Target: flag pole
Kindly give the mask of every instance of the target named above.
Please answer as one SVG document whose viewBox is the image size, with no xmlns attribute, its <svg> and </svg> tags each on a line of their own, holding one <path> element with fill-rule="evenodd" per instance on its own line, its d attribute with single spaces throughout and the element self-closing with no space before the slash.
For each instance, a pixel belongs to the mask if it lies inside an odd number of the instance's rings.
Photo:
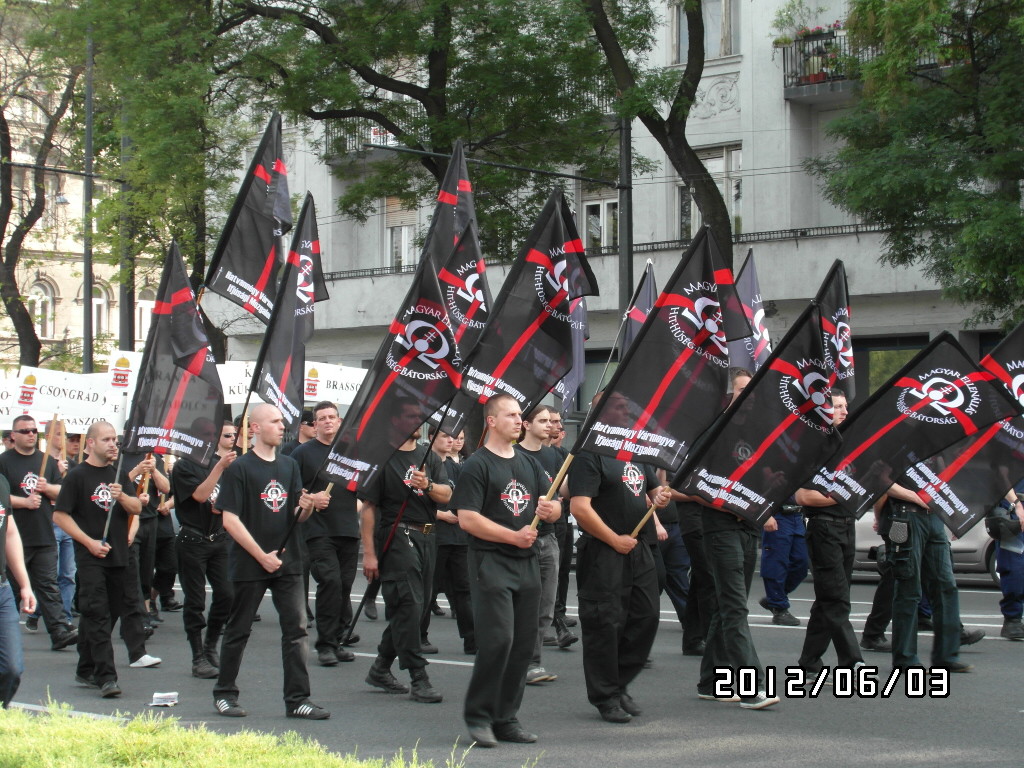
<svg viewBox="0 0 1024 768">
<path fill-rule="evenodd" d="M 630 535 L 634 539 L 638 537 L 639 533 L 649 520 L 655 511 L 655 505 L 651 504 L 646 513 Z"/>
<path fill-rule="evenodd" d="M 52 418 L 48 424 L 46 438 L 46 451 L 43 452 L 43 457 L 41 467 L 39 474 L 40 478 L 44 476 L 49 456 L 49 451 L 53 436 L 54 431 L 57 425 L 58 414 L 54 413 Z"/>
<path fill-rule="evenodd" d="M 563 463 L 555 477 L 548 491 L 542 499 L 548 501 L 552 500 L 556 494 L 575 456 L 571 453 L 568 453 Z M 535 530 L 539 524 L 540 520 L 539 516 L 535 514 L 534 518 L 530 525 L 531 529 Z"/>
<path fill-rule="evenodd" d="M 66 447 L 67 435 L 66 424 L 64 420 L 60 420 L 61 427 L 62 443 L 60 458 L 61 461 L 66 463 L 67 459 L 67 445 Z"/>
<path fill-rule="evenodd" d="M 106 544 L 111 523 L 113 512 L 118 503 L 112 502 L 110 509 L 108 512 L 103 531 L 101 542 L 101 544 Z M 115 483 L 118 482 L 121 473 L 124 456 L 124 452 L 119 449 L 119 456 L 114 479 Z"/>
</svg>

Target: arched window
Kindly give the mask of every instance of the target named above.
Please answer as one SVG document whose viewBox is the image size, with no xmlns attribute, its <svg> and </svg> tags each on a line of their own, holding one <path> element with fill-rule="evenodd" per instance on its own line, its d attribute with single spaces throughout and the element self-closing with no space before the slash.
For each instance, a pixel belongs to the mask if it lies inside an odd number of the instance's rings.
<svg viewBox="0 0 1024 768">
<path fill-rule="evenodd" d="M 155 307 L 156 295 L 155 291 L 151 288 L 146 287 L 139 291 L 136 303 L 135 334 L 137 341 L 143 342 L 146 340 L 152 320 L 152 314 Z"/>
<path fill-rule="evenodd" d="M 109 297 L 105 288 L 98 286 L 94 286 L 92 290 L 92 312 L 93 334 L 94 339 L 102 335 L 110 332 L 109 312 L 110 308 L 110 304 Z"/>
<path fill-rule="evenodd" d="M 55 320 L 55 311 L 54 292 L 51 286 L 43 282 L 38 282 L 33 284 L 29 290 L 26 302 L 26 307 L 32 317 L 37 334 L 40 339 L 52 338 L 54 334 Z"/>
</svg>

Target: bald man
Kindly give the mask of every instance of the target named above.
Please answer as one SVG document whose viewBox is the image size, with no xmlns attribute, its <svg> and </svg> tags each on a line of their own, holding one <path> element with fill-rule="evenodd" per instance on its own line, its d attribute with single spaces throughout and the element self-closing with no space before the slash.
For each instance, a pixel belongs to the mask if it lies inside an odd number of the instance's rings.
<svg viewBox="0 0 1024 768">
<path fill-rule="evenodd" d="M 300 468 L 295 460 L 278 452 L 284 436 L 284 421 L 278 408 L 262 403 L 251 410 L 249 421 L 253 442 L 252 450 L 231 463 L 224 471 L 214 507 L 222 513 L 223 526 L 235 543 L 231 559 L 234 597 L 221 650 L 219 673 L 213 695 L 218 714 L 229 717 L 244 717 L 248 713 L 239 705 L 236 679 L 255 615 L 268 588 L 278 613 L 282 637 L 282 657 L 284 668 L 284 697 L 287 717 L 315 720 L 328 719 L 331 713 L 308 700 L 310 695 L 303 567 L 303 536 L 294 530 L 281 550 L 294 515 L 301 522 L 310 516 L 315 499 L 302 488 Z"/>
</svg>

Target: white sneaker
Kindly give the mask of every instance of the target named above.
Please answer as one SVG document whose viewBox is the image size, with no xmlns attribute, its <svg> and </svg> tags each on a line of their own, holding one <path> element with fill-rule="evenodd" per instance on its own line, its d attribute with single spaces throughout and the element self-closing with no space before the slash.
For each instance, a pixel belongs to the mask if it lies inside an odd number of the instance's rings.
<svg viewBox="0 0 1024 768">
<path fill-rule="evenodd" d="M 526 675 L 526 684 L 534 685 L 539 683 L 553 681 L 557 679 L 557 675 L 548 672 L 542 667 L 535 667 L 528 669 Z"/>
<path fill-rule="evenodd" d="M 163 661 L 159 658 L 146 654 L 128 665 L 132 668 L 148 668 L 157 666 Z"/>
<path fill-rule="evenodd" d="M 740 707 L 748 709 L 763 709 L 778 703 L 780 700 L 778 696 L 768 697 L 764 691 L 759 691 L 755 697 L 740 701 Z"/>
<path fill-rule="evenodd" d="M 713 694 L 698 693 L 698 697 L 700 700 L 713 701 L 724 703 L 733 703 L 738 702 L 741 700 L 739 696 L 734 694 L 727 696 L 717 696 Z"/>
</svg>

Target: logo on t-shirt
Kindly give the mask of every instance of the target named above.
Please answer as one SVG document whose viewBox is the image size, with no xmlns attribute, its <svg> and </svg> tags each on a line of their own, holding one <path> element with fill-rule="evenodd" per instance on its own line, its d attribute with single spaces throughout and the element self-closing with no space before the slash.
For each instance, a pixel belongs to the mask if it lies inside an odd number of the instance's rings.
<svg viewBox="0 0 1024 768">
<path fill-rule="evenodd" d="M 214 487 L 208 500 L 211 505 L 215 505 L 220 491 L 220 486 L 218 482 Z"/>
<path fill-rule="evenodd" d="M 417 471 L 417 467 L 414 465 L 410 465 L 404 476 L 403 481 L 405 485 L 412 489 L 413 493 L 418 496 L 423 496 L 424 492 L 423 489 L 413 488 L 412 483 L 412 479 L 413 473 Z"/>
<path fill-rule="evenodd" d="M 288 493 L 277 480 L 271 480 L 260 495 L 260 496 L 267 508 L 276 513 L 284 509 L 287 501 Z"/>
<path fill-rule="evenodd" d="M 113 505 L 113 497 L 108 483 L 100 483 L 91 494 L 90 499 L 94 504 L 105 512 L 109 512 Z"/>
<path fill-rule="evenodd" d="M 39 477 L 34 473 L 28 471 L 20 483 L 20 487 L 26 496 L 31 495 L 37 488 Z"/>
<path fill-rule="evenodd" d="M 524 486 L 513 478 L 508 484 L 500 495 L 501 500 L 514 516 L 518 517 L 527 509 L 532 497 Z"/>
<path fill-rule="evenodd" d="M 631 492 L 638 498 L 643 492 L 645 478 L 643 473 L 636 465 L 631 462 L 627 462 L 623 469 L 622 481 Z"/>
</svg>

